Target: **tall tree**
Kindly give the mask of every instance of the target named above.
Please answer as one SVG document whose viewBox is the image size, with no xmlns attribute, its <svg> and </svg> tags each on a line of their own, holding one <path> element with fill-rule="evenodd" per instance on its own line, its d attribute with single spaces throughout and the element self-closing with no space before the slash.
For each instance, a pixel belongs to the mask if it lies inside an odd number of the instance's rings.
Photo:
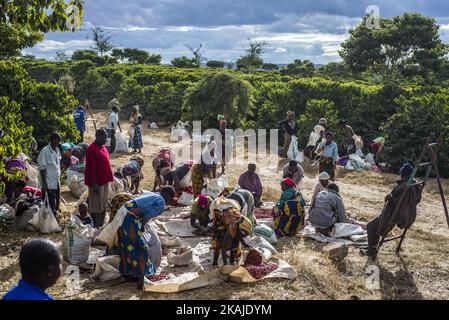
<svg viewBox="0 0 449 320">
<path fill-rule="evenodd" d="M 99 53 L 100 57 L 103 57 L 103 54 L 108 52 L 114 48 L 114 46 L 112 43 L 112 36 L 108 35 L 108 34 L 103 28 L 96 26 L 91 30 L 92 38 L 93 42 L 94 40 L 94 44 L 91 48 Z"/>
<path fill-rule="evenodd" d="M 269 63 L 264 63 L 262 67 L 264 70 L 268 70 L 272 71 L 279 70 L 279 66 L 277 64 Z"/>
<path fill-rule="evenodd" d="M 66 54 L 65 50 L 58 50 L 56 53 L 56 58 L 55 56 L 56 61 L 61 62 L 65 61 L 70 60 L 70 57 Z"/>
<path fill-rule="evenodd" d="M 181 56 L 183 57 L 177 57 L 173 59 L 172 59 L 171 63 L 174 67 L 183 68 L 199 68 L 200 66 L 197 62 L 197 60 L 193 58 L 189 58 L 185 56 Z"/>
<path fill-rule="evenodd" d="M 226 63 L 222 61 L 211 60 L 207 62 L 207 67 L 212 68 L 222 68 L 220 69 L 224 68 Z"/>
<path fill-rule="evenodd" d="M 194 56 L 194 58 L 193 58 L 198 66 L 199 67 L 205 60 L 206 62 L 205 53 L 203 49 L 203 44 L 199 44 L 201 45 L 197 48 L 194 48 L 188 45 L 186 45 L 189 50 L 191 51 Z"/>
<path fill-rule="evenodd" d="M 198 118 L 206 128 L 216 122 L 216 114 L 223 114 L 232 124 L 241 125 L 245 118 L 252 113 L 254 105 L 254 87 L 249 82 L 229 73 L 218 73 L 207 77 L 201 81 L 195 86 L 189 89 L 185 97 L 183 108 L 183 114 L 186 119 L 190 121 Z"/>
<path fill-rule="evenodd" d="M 312 61 L 306 60 L 303 61 L 299 59 L 293 61 L 293 63 L 289 64 L 284 68 L 281 70 L 281 74 L 284 75 L 296 76 L 305 77 L 312 77 L 315 73 L 315 67 Z"/>
<path fill-rule="evenodd" d="M 354 72 L 358 73 L 368 71 L 378 72 L 386 78 L 394 78 L 401 75 L 409 75 L 413 74 L 426 75 L 433 72 L 442 62 L 448 51 L 448 46 L 441 41 L 439 34 L 439 27 L 436 23 L 435 19 L 426 17 L 418 13 L 407 13 L 402 16 L 395 17 L 391 19 L 381 19 L 381 29 L 368 29 L 366 25 L 367 16 L 359 26 L 351 30 L 349 39 L 343 43 L 340 55 L 348 67 Z"/>
<path fill-rule="evenodd" d="M 119 49 L 117 48 L 112 50 L 112 56 L 116 58 L 123 63 L 128 63 L 147 64 L 156 65 L 160 64 L 162 59 L 161 55 L 150 54 L 146 51 L 134 48 L 129 48 Z"/>
<path fill-rule="evenodd" d="M 266 42 L 254 41 L 248 38 L 248 46 L 246 50 L 246 55 L 242 56 L 238 59 L 236 63 L 238 69 L 257 69 L 263 67 L 263 61 L 262 56 L 265 51 Z"/>
</svg>

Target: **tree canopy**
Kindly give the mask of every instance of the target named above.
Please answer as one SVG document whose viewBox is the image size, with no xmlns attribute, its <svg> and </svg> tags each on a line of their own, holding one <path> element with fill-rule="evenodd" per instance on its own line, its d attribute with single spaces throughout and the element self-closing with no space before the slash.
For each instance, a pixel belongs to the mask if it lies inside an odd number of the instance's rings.
<svg viewBox="0 0 449 320">
<path fill-rule="evenodd" d="M 439 27 L 433 18 L 426 17 L 418 13 L 407 13 L 402 16 L 395 17 L 390 19 L 381 19 L 381 29 L 367 29 L 366 24 L 367 16 L 359 26 L 351 30 L 349 39 L 342 44 L 341 56 L 347 66 L 354 72 L 358 73 L 370 70 L 381 74 L 386 78 L 418 74 L 424 76 L 438 69 L 448 51 L 448 46 L 441 41 L 439 34 Z"/>
<path fill-rule="evenodd" d="M 129 48 L 119 49 L 117 48 L 112 50 L 112 57 L 116 58 L 119 62 L 126 63 L 146 64 L 155 65 L 160 64 L 163 56 L 159 55 L 149 54 L 147 51 L 133 48 Z"/>
</svg>

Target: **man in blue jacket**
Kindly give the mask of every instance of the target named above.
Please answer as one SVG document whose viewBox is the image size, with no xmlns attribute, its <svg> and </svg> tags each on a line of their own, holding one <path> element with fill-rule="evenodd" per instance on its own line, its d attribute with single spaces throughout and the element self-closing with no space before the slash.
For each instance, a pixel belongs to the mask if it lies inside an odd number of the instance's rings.
<svg viewBox="0 0 449 320">
<path fill-rule="evenodd" d="M 85 125 L 86 121 L 86 113 L 84 108 L 81 104 L 73 114 L 74 121 L 78 130 L 80 134 L 80 139 L 78 143 L 84 142 L 84 133 L 86 129 Z"/>
</svg>

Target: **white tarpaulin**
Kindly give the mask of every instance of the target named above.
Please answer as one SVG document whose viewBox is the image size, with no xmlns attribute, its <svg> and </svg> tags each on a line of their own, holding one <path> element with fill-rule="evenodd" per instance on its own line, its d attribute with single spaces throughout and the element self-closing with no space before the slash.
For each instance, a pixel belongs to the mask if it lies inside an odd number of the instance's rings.
<svg viewBox="0 0 449 320">
<path fill-rule="evenodd" d="M 326 243 L 340 243 L 349 245 L 362 246 L 366 245 L 367 238 L 367 234 L 365 230 L 361 227 L 352 223 L 350 227 L 346 226 L 349 224 L 338 224 L 337 228 L 333 228 L 332 234 L 337 236 L 328 237 L 316 232 L 315 228 L 307 222 L 305 226 L 299 233 L 302 237 L 313 239 L 319 242 Z"/>
</svg>

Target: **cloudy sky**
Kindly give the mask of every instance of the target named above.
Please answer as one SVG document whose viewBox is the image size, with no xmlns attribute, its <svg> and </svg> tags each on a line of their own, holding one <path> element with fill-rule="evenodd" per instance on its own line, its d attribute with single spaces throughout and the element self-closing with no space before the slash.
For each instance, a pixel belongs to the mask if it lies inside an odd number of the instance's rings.
<svg viewBox="0 0 449 320">
<path fill-rule="evenodd" d="M 341 42 L 347 38 L 349 28 L 357 25 L 365 14 L 366 8 L 371 5 L 379 7 L 381 16 L 386 17 L 400 15 L 406 12 L 419 12 L 425 15 L 435 17 L 441 26 L 441 35 L 444 41 L 449 43 L 449 1 L 439 0 L 261 0 L 85 0 L 85 13 L 82 30 L 74 33 L 50 33 L 45 36 L 45 40 L 34 47 L 23 51 L 41 58 L 53 59 L 57 50 L 63 49 L 69 54 L 78 49 L 88 49 L 92 46 L 89 30 L 92 26 L 101 26 L 112 36 L 114 45 L 118 47 L 140 48 L 163 56 L 163 63 L 169 63 L 172 58 L 183 55 L 191 55 L 185 45 L 196 47 L 203 43 L 207 59 L 212 60 L 234 61 L 243 54 L 248 38 L 267 42 L 267 47 L 264 56 L 265 61 L 275 63 L 288 63 L 296 59 L 308 59 L 318 64 L 322 64 L 339 60 L 338 52 Z"/>
</svg>

